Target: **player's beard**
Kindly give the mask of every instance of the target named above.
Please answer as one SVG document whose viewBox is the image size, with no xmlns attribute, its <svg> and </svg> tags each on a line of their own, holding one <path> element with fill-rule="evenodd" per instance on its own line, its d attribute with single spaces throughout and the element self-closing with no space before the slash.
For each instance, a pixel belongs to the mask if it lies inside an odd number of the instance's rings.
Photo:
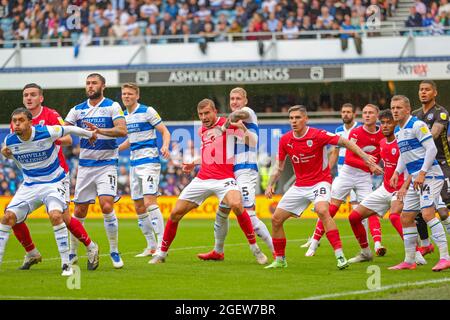
<svg viewBox="0 0 450 320">
<path fill-rule="evenodd" d="M 102 93 L 101 89 L 97 90 L 99 91 L 94 91 L 94 93 L 90 95 L 89 94 L 88 92 L 87 94 L 88 98 L 91 99 L 97 99 L 101 97 Z"/>
<path fill-rule="evenodd" d="M 343 118 L 342 120 L 344 124 L 348 124 L 352 123 L 353 119 L 354 118 Z"/>
</svg>

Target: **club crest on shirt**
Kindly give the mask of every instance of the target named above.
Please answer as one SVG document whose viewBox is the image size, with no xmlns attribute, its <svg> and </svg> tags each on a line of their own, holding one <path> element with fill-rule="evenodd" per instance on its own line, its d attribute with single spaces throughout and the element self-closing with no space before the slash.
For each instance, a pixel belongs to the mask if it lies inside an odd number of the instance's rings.
<svg viewBox="0 0 450 320">
<path fill-rule="evenodd" d="M 428 120 L 432 120 L 434 116 L 434 114 L 430 113 L 427 117 Z"/>
<path fill-rule="evenodd" d="M 312 147 L 313 143 L 313 141 L 311 140 L 307 140 L 306 144 L 307 144 L 308 147 Z"/>
<path fill-rule="evenodd" d="M 423 134 L 427 134 L 429 131 L 428 127 L 424 126 L 423 125 L 420 129 L 420 130 Z"/>
<path fill-rule="evenodd" d="M 395 155 L 397 151 L 395 148 L 391 150 L 392 155 Z"/>
</svg>

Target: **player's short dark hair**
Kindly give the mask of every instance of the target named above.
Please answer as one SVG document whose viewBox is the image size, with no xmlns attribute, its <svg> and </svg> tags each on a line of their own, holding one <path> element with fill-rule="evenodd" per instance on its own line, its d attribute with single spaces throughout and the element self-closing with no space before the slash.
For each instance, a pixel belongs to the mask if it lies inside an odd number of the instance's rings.
<svg viewBox="0 0 450 320">
<path fill-rule="evenodd" d="M 206 108 L 204 107 L 211 106 L 214 110 L 216 109 L 214 101 L 210 99 L 205 98 L 198 103 L 197 107 L 198 111 L 200 109 Z"/>
<path fill-rule="evenodd" d="M 344 103 L 341 107 L 341 112 L 343 108 L 351 108 L 353 113 L 357 112 L 356 111 L 356 106 L 352 105 L 354 104 L 348 103 Z"/>
<path fill-rule="evenodd" d="M 420 82 L 420 86 L 422 84 L 427 84 L 431 85 L 434 90 L 437 90 L 437 86 L 436 83 L 432 80 L 424 80 Z"/>
<path fill-rule="evenodd" d="M 378 118 L 380 121 L 385 118 L 386 118 L 393 121 L 394 120 L 393 115 L 390 109 L 385 109 L 381 111 L 380 112 Z"/>
<path fill-rule="evenodd" d="M 16 115 L 24 113 L 28 119 L 28 120 L 32 120 L 32 118 L 33 118 L 31 113 L 28 109 L 23 107 L 19 107 L 14 110 L 11 115 L 11 118 Z"/>
<path fill-rule="evenodd" d="M 38 89 L 41 96 L 42 94 L 43 96 L 43 91 L 42 87 L 35 83 L 29 83 L 24 86 L 22 91 L 26 90 L 24 89 L 34 88 Z"/>
<path fill-rule="evenodd" d="M 298 111 L 304 114 L 305 115 L 307 115 L 307 108 L 305 106 L 301 105 L 295 105 L 291 107 L 288 110 L 288 114 L 292 113 L 290 112 Z"/>
<path fill-rule="evenodd" d="M 97 73 L 92 73 L 90 74 L 85 78 L 97 77 L 103 84 L 106 84 L 106 80 L 101 74 Z"/>
</svg>

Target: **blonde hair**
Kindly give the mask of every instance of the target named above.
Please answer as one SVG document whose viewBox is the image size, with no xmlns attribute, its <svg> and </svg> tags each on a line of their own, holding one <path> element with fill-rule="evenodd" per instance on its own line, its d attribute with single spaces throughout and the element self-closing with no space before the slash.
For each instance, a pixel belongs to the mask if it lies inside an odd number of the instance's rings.
<svg viewBox="0 0 450 320">
<path fill-rule="evenodd" d="M 121 88 L 123 89 L 128 88 L 134 90 L 138 95 L 140 94 L 140 90 L 136 83 L 127 82 L 129 83 L 124 83 Z"/>
<path fill-rule="evenodd" d="M 241 95 L 246 99 L 247 99 L 247 94 L 246 90 L 240 87 L 237 87 L 233 88 L 230 92 L 230 96 L 233 93 L 237 93 Z"/>
<path fill-rule="evenodd" d="M 409 98 L 405 97 L 407 96 L 401 95 L 396 95 L 391 98 L 391 101 L 402 101 L 406 106 L 411 107 Z"/>
<path fill-rule="evenodd" d="M 363 109 L 367 107 L 371 107 L 375 109 L 378 114 L 380 111 L 379 107 L 373 104 L 368 103 L 370 104 L 365 105 Z"/>
</svg>

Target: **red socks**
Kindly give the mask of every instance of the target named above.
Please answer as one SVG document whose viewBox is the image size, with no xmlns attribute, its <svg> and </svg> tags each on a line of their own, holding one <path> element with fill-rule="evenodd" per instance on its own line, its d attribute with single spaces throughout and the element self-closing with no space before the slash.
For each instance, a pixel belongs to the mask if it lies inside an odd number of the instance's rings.
<svg viewBox="0 0 450 320">
<path fill-rule="evenodd" d="M 361 216 L 357 211 L 353 210 L 349 216 L 349 220 L 353 231 L 359 243 L 361 248 L 363 248 L 363 249 L 368 247 L 368 243 L 366 231 L 362 223 L 361 224 L 362 218 Z"/>
<path fill-rule="evenodd" d="M 84 227 L 80 221 L 75 218 L 72 217 L 68 226 L 67 226 L 70 232 L 81 242 L 86 246 L 88 246 L 91 242 L 91 240 L 88 235 Z"/>
<path fill-rule="evenodd" d="M 236 215 L 239 224 L 241 228 L 248 240 L 249 244 L 255 244 L 256 242 L 256 238 L 253 227 L 251 221 L 251 220 L 246 210 L 245 209 L 241 215 Z"/>
<path fill-rule="evenodd" d="M 166 226 L 164 232 L 163 239 L 161 247 L 161 251 L 166 252 L 167 252 L 170 246 L 176 235 L 178 224 L 179 223 L 173 221 L 169 218 L 166 224 Z"/>
<path fill-rule="evenodd" d="M 389 218 L 391 222 L 391 223 L 397 231 L 402 239 L 403 239 L 403 229 L 402 227 L 400 214 L 396 213 L 390 213 Z"/>
<path fill-rule="evenodd" d="M 273 244 L 276 257 L 284 257 L 285 255 L 286 242 L 286 238 L 272 238 L 272 242 Z"/>
<path fill-rule="evenodd" d="M 368 223 L 370 232 L 372 236 L 374 242 L 381 242 L 381 225 L 379 219 L 380 218 L 376 215 L 373 215 L 368 218 Z"/>
<path fill-rule="evenodd" d="M 316 225 L 316 228 L 314 232 L 313 239 L 319 241 L 325 232 L 325 230 L 323 224 L 321 220 L 319 220 Z M 329 212 L 331 217 L 333 218 L 337 213 L 339 209 L 339 207 L 332 204 L 330 204 L 329 207 Z"/>
<path fill-rule="evenodd" d="M 335 251 L 342 248 L 342 245 L 339 233 L 340 232 L 336 229 L 335 229 L 327 232 L 326 235 L 330 243 Z"/>
<path fill-rule="evenodd" d="M 27 252 L 28 252 L 32 251 L 35 247 L 35 246 L 32 240 L 29 230 L 27 226 L 24 222 L 16 224 L 12 227 L 15 236 Z"/>
</svg>

